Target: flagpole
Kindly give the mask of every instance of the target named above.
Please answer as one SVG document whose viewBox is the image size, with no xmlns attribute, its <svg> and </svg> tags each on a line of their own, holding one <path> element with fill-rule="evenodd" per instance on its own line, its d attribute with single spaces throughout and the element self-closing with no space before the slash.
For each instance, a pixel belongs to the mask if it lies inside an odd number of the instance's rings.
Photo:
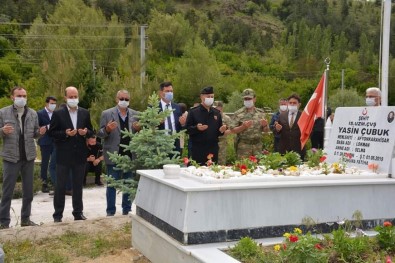
<svg viewBox="0 0 395 263">
<path fill-rule="evenodd" d="M 328 91 L 328 87 L 329 71 L 330 59 L 327 57 L 324 61 L 326 65 L 325 75 L 324 90 L 324 104 L 323 111 L 325 111 L 321 114 L 324 116 L 324 123 L 326 123 L 326 121 L 329 116 L 327 116 L 327 105 Z"/>
<path fill-rule="evenodd" d="M 329 140 L 328 136 L 330 135 L 326 133 L 327 120 L 328 116 L 327 115 L 327 107 L 328 89 L 329 70 L 330 60 L 328 56 L 324 61 L 324 62 L 326 65 L 325 73 L 324 90 L 324 105 L 323 110 L 324 112 L 322 114 L 324 118 L 324 126 L 323 133 L 324 143 L 323 148 L 325 149 Z"/>
</svg>

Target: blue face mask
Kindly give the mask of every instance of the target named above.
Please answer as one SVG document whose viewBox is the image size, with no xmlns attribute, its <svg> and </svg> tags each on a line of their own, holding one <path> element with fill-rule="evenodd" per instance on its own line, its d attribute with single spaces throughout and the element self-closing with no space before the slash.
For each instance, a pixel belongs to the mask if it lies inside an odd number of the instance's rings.
<svg viewBox="0 0 395 263">
<path fill-rule="evenodd" d="M 170 101 L 174 100 L 173 99 L 173 92 L 166 92 L 165 95 L 165 100 Z"/>
</svg>

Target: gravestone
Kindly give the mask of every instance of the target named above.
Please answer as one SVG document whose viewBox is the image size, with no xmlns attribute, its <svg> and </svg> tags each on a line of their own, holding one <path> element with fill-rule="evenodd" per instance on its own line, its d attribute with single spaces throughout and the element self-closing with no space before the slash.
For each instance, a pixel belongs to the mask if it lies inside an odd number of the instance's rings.
<svg viewBox="0 0 395 263">
<path fill-rule="evenodd" d="M 349 166 L 355 166 L 361 169 L 367 170 L 374 165 L 377 167 L 377 172 L 391 174 L 390 170 L 392 158 L 395 139 L 395 122 L 394 117 L 395 107 L 343 107 L 336 109 L 335 115 L 328 146 L 325 150 L 327 157 L 329 163 L 339 162 L 341 160 L 347 162 Z"/>
</svg>

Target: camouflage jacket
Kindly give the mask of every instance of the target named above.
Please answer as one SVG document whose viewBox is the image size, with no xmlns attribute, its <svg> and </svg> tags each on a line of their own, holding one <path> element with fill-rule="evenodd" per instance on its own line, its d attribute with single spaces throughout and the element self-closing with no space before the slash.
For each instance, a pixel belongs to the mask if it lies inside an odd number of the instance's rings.
<svg viewBox="0 0 395 263">
<path fill-rule="evenodd" d="M 253 125 L 249 128 L 237 134 L 237 141 L 243 140 L 252 142 L 255 141 L 257 142 L 261 140 L 262 136 L 263 128 L 261 124 L 261 119 L 265 119 L 266 115 L 263 109 L 256 108 L 255 107 L 253 111 L 249 111 L 244 107 L 235 112 L 232 119 L 231 129 L 239 126 L 245 121 L 249 120 L 253 120 Z"/>
</svg>

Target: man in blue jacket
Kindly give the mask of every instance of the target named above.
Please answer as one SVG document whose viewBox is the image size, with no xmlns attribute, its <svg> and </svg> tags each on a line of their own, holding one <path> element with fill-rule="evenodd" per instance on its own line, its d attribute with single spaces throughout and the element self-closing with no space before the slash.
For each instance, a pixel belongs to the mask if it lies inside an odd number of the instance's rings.
<svg viewBox="0 0 395 263">
<path fill-rule="evenodd" d="M 42 137 L 38 139 L 38 145 L 40 146 L 41 156 L 41 165 L 40 176 L 42 180 L 42 193 L 49 193 L 47 174 L 48 174 L 48 164 L 49 166 L 49 171 L 51 179 L 52 185 L 55 186 L 56 184 L 56 152 L 54 149 L 54 145 L 53 138 L 48 135 L 46 132 Z M 50 126 L 50 121 L 52 117 L 53 112 L 56 107 L 57 99 L 52 96 L 48 96 L 45 101 L 46 102 L 45 107 L 37 112 L 39 124 L 40 128 L 44 126 L 48 130 Z"/>
</svg>

